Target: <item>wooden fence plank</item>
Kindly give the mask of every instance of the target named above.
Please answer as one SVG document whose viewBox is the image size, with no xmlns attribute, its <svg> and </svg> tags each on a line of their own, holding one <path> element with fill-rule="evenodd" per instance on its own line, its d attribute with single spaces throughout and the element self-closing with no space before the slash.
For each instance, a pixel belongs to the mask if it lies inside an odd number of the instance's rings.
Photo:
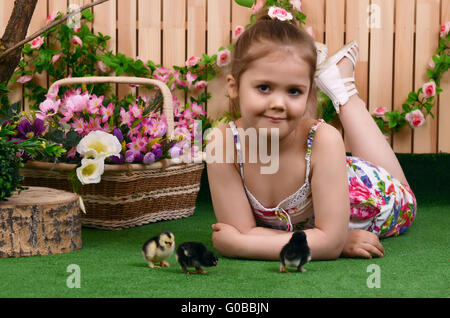
<svg viewBox="0 0 450 318">
<path fill-rule="evenodd" d="M 107 35 L 111 37 L 108 43 L 107 49 L 113 52 L 116 52 L 117 37 L 116 34 L 116 1 L 108 1 L 97 6 L 93 7 L 94 16 L 93 27 L 93 32 L 98 33 L 102 33 L 103 35 Z"/>
<path fill-rule="evenodd" d="M 407 0 L 396 0 L 395 18 L 396 22 L 395 29 L 395 48 L 394 71 L 394 109 L 402 112 L 402 105 L 406 100 L 409 94 L 413 89 L 414 52 L 415 12 L 415 1 Z M 412 150 L 412 130 L 408 124 L 397 133 L 393 134 L 393 148 L 396 153 L 410 153 Z"/>
<path fill-rule="evenodd" d="M 416 19 L 416 47 L 415 70 L 415 88 L 416 90 L 430 79 L 426 73 L 427 66 L 430 59 L 434 54 L 438 47 L 439 27 L 440 16 L 439 13 L 440 4 L 439 0 L 417 0 Z M 413 149 L 414 153 L 435 153 L 437 149 L 437 121 L 428 116 L 424 125 L 414 131 L 414 145 Z M 436 116 L 437 112 L 435 106 L 432 111 Z"/>
<path fill-rule="evenodd" d="M 171 0 L 167 0 L 163 2 L 163 55 L 162 59 L 164 67 L 169 68 L 175 65 L 180 66 L 184 65 L 186 58 L 186 1 Z M 173 93 L 181 103 L 185 103 L 186 96 L 185 91 L 178 90 Z"/>
<path fill-rule="evenodd" d="M 370 59 L 369 82 L 369 91 L 368 106 L 371 113 L 378 107 L 385 107 L 388 111 L 392 111 L 393 55 L 394 9 L 394 0 L 372 0 L 371 4 L 373 12 L 377 17 L 370 22 L 376 24 L 371 28 L 370 45 Z"/>
<path fill-rule="evenodd" d="M 187 23 L 187 54 L 186 58 L 189 58 L 193 56 L 200 57 L 206 52 L 206 14 L 207 0 L 187 0 L 187 8 L 188 12 Z"/>
<path fill-rule="evenodd" d="M 201 57 L 206 51 L 206 16 L 207 0 L 187 0 L 187 37 L 186 42 L 187 48 L 186 52 L 187 52 L 186 60 L 193 56 L 197 57 Z M 197 97 L 207 89 L 202 90 L 197 90 L 193 93 L 189 93 L 187 97 L 188 101 L 191 96 Z"/>
<path fill-rule="evenodd" d="M 117 2 L 117 19 L 118 35 L 117 48 L 118 52 L 124 54 L 128 57 L 135 58 L 137 50 L 137 39 L 136 35 L 137 23 L 137 0 L 122 0 Z M 127 85 L 118 85 L 118 96 L 122 97 L 128 94 L 136 94 L 136 89 L 131 87 Z"/>
<path fill-rule="evenodd" d="M 314 36 L 315 40 L 324 44 L 325 40 L 325 0 L 302 0 L 302 10 L 307 16 L 306 22 L 306 26 L 310 26 L 313 28 Z"/>
<path fill-rule="evenodd" d="M 47 12 L 47 0 L 38 0 L 35 10 L 28 29 L 27 36 L 32 34 L 40 29 L 46 25 L 46 20 L 48 15 Z M 45 88 L 48 88 L 47 81 L 47 71 L 42 74 L 34 74 L 33 81 L 37 84 Z M 28 111 L 31 103 L 27 99 L 24 102 L 24 110 Z"/>
<path fill-rule="evenodd" d="M 450 121 L 450 75 L 448 71 L 441 80 L 441 87 L 443 91 L 439 97 L 439 108 L 438 115 L 439 115 L 437 119 L 439 128 L 438 133 L 438 152 L 443 152 L 450 153 L 450 125 L 448 124 Z M 450 0 L 441 0 L 441 25 L 443 25 L 450 20 Z"/>
<path fill-rule="evenodd" d="M 231 7 L 230 0 L 219 1 L 209 0 L 208 5 L 207 18 L 208 22 L 207 27 L 207 54 L 211 56 L 217 53 L 220 47 L 224 47 L 230 43 L 231 39 L 230 25 L 231 21 L 230 11 Z M 225 78 L 228 68 L 226 67 L 222 70 L 221 74 L 208 84 L 208 91 L 213 93 L 211 98 L 208 102 L 208 109 L 207 107 L 208 117 L 216 118 L 222 115 L 224 111 L 228 111 L 228 98 L 225 97 L 227 93 L 225 83 Z"/>
<path fill-rule="evenodd" d="M 162 9 L 160 0 L 138 0 L 138 56 L 143 60 L 145 64 L 150 60 L 156 64 L 161 64 L 161 31 Z M 140 96 L 150 96 L 151 92 L 143 88 L 139 88 L 138 91 Z"/>
</svg>

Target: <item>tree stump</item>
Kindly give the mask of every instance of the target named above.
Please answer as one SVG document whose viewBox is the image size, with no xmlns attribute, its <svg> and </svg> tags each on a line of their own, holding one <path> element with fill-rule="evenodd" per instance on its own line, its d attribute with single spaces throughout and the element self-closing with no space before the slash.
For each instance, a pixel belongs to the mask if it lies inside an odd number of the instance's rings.
<svg viewBox="0 0 450 318">
<path fill-rule="evenodd" d="M 49 188 L 37 187 L 30 187 L 26 190 L 22 190 L 20 194 L 16 194 L 4 202 L 0 202 L 0 257 L 13 257 L 34 256 L 65 253 L 82 248 L 81 231 L 81 224 L 79 204 L 79 197 L 73 193 Z"/>
</svg>

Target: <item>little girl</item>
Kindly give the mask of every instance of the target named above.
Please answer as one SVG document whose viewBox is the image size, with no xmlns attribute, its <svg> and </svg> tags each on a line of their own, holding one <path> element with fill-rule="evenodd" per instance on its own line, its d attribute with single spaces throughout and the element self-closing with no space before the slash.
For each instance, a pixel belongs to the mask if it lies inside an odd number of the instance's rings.
<svg viewBox="0 0 450 318">
<path fill-rule="evenodd" d="M 277 260 L 283 246 L 289 241 L 293 230 L 300 229 L 305 231 L 313 259 L 335 259 L 342 255 L 348 257 L 383 257 L 384 251 L 379 239 L 403 233 L 412 223 L 416 213 L 416 201 L 397 158 L 359 97 L 354 82 L 354 70 L 358 54 L 356 41 L 350 43 L 316 69 L 317 55 L 315 43 L 311 36 L 292 23 L 265 16 L 245 31 L 237 40 L 230 73 L 226 78 L 233 114 L 240 113 L 240 117 L 217 128 L 223 137 L 220 144 L 225 145 L 227 136 L 234 139 L 234 163 L 208 163 L 207 169 L 213 206 L 218 223 L 212 225 L 214 247 L 223 255 L 228 257 Z M 251 128 L 258 130 L 262 128 L 278 128 L 279 168 L 275 174 L 261 174 L 262 161 L 251 163 L 244 160 L 256 148 L 244 141 L 244 131 Z M 333 100 L 352 152 L 353 157 L 346 157 L 344 142 L 338 130 L 313 116 L 317 103 L 316 85 Z M 216 142 L 214 136 L 209 142 Z M 223 146 L 224 154 L 228 150 Z"/>
</svg>

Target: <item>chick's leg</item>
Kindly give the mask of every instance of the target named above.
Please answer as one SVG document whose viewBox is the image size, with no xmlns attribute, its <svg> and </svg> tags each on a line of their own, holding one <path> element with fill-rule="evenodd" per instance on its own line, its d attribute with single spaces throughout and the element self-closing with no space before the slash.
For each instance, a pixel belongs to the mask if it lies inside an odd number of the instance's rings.
<svg viewBox="0 0 450 318">
<path fill-rule="evenodd" d="M 160 266 L 155 265 L 153 262 L 149 261 L 148 262 L 149 267 L 154 268 L 160 268 Z"/>
<path fill-rule="evenodd" d="M 205 274 L 208 272 L 204 271 L 201 267 L 196 267 L 196 271 L 194 273 L 201 274 Z"/>
<path fill-rule="evenodd" d="M 170 267 L 170 264 L 164 261 L 161 261 L 160 263 L 161 267 Z"/>
</svg>

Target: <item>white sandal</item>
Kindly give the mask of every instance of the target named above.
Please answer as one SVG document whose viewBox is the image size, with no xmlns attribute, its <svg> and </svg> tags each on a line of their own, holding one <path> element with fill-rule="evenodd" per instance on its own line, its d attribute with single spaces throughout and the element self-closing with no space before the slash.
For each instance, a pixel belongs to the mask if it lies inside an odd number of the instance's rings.
<svg viewBox="0 0 450 318">
<path fill-rule="evenodd" d="M 350 97 L 358 93 L 355 83 L 354 74 L 353 70 L 353 76 L 348 78 L 342 78 L 337 64 L 345 57 L 349 58 L 353 64 L 355 70 L 355 68 L 358 57 L 358 45 L 356 41 L 352 41 L 346 45 L 322 64 L 318 68 L 315 75 L 316 86 L 331 99 L 335 108 L 337 113 L 339 113 L 339 106 L 347 103 Z M 350 83 L 349 86 L 345 84 Z"/>
</svg>

